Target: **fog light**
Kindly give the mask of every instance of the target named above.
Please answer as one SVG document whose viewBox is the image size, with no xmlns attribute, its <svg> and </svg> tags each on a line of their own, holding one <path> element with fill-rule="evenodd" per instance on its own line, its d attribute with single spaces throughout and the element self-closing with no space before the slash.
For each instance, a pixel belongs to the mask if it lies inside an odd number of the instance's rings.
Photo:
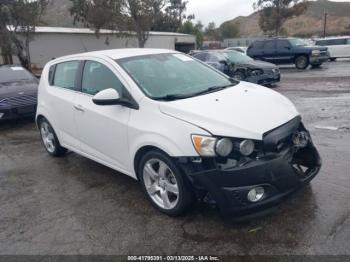
<svg viewBox="0 0 350 262">
<path fill-rule="evenodd" d="M 259 186 L 254 188 L 249 191 L 247 197 L 250 202 L 256 202 L 261 201 L 265 194 L 264 190 L 265 191 L 263 187 Z"/>
</svg>

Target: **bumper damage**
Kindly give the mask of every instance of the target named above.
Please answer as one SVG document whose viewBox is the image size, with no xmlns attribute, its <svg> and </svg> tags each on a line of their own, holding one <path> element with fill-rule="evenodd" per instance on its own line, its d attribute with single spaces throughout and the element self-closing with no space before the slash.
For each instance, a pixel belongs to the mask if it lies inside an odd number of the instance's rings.
<svg viewBox="0 0 350 262">
<path fill-rule="evenodd" d="M 289 195 L 311 181 L 317 174 L 321 167 L 321 159 L 310 137 L 310 139 L 306 147 L 300 148 L 286 144 L 282 149 L 277 152 L 265 152 L 263 155 L 250 160 L 241 165 L 223 169 L 214 159 L 208 160 L 202 159 L 201 163 L 195 161 L 189 158 L 184 158 L 178 159 L 179 164 L 187 175 L 195 190 L 198 198 L 202 201 L 216 205 L 224 216 L 232 217 L 240 219 L 246 219 L 268 213 L 272 210 Z M 258 187 L 263 187 L 265 193 L 261 200 L 256 202 L 249 201 L 247 196 L 249 191 Z M 282 133 L 278 130 L 281 139 L 285 141 L 286 129 L 288 139 L 295 131 L 295 126 L 288 126 Z M 278 133 L 273 133 L 273 138 L 278 137 Z M 264 145 L 265 149 L 270 145 Z M 273 142 L 281 143 L 278 140 Z"/>
<path fill-rule="evenodd" d="M 35 116 L 36 110 L 36 104 L 32 104 L 34 105 L 30 105 L 13 108 L 1 108 L 0 106 L 0 121 L 10 120 L 15 119 L 26 117 L 30 117 Z"/>
</svg>

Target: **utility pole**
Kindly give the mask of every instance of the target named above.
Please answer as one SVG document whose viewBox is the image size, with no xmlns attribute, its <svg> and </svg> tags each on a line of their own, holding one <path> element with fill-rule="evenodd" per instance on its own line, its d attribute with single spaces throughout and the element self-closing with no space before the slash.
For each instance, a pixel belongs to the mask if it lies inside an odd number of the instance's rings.
<svg viewBox="0 0 350 262">
<path fill-rule="evenodd" d="M 323 35 L 324 39 L 326 37 L 326 33 L 327 23 L 327 19 L 328 13 L 325 9 L 324 14 L 324 22 Z"/>
</svg>

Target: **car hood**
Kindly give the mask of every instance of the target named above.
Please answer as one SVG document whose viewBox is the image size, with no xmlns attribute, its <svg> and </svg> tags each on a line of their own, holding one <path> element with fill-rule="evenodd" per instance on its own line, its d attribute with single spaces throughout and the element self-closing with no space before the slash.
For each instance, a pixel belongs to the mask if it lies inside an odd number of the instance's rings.
<svg viewBox="0 0 350 262">
<path fill-rule="evenodd" d="M 0 83 L 0 98 L 5 98 L 10 97 L 27 94 L 36 94 L 38 89 L 38 83 L 35 81 L 20 81 L 18 82 L 4 83 Z"/>
<path fill-rule="evenodd" d="M 256 60 L 252 60 L 252 61 L 244 63 L 237 63 L 236 65 L 242 66 L 250 68 L 268 69 L 274 69 L 279 68 L 276 65 L 268 62 L 260 61 Z"/>
<path fill-rule="evenodd" d="M 160 110 L 165 114 L 190 123 L 199 127 L 217 136 L 222 136 L 262 140 L 264 134 L 269 131 L 284 124 L 299 115 L 294 105 L 288 99 L 276 92 L 261 86 L 241 81 L 238 85 L 216 92 L 204 95 L 186 99 L 160 103 Z"/>
</svg>

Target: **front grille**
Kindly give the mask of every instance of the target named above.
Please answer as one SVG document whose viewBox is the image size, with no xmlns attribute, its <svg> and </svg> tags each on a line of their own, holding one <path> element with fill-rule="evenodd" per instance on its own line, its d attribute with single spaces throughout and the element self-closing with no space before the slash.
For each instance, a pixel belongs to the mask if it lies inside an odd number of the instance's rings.
<svg viewBox="0 0 350 262">
<path fill-rule="evenodd" d="M 6 98 L 4 105 L 5 104 L 11 107 L 20 107 L 22 106 L 33 105 L 37 103 L 37 96 L 35 95 L 22 95 L 13 97 Z"/>
</svg>

